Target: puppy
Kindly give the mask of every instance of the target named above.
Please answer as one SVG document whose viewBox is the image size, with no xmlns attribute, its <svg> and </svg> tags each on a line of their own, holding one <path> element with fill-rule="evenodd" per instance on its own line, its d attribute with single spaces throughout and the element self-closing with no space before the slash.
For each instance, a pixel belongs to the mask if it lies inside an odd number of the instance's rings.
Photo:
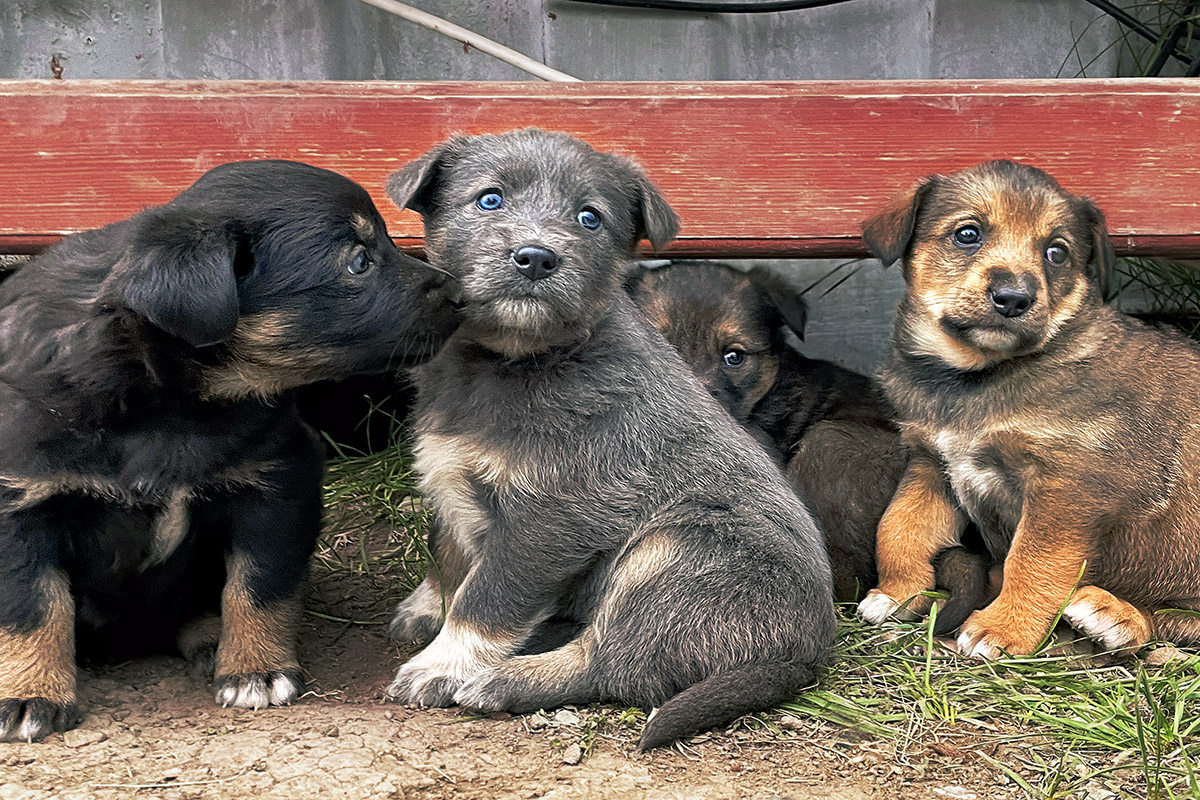
<svg viewBox="0 0 1200 800">
<path fill-rule="evenodd" d="M 858 606 L 863 618 L 878 623 L 904 601 L 919 611 L 927 601 L 918 594 L 933 586 L 930 556 L 956 539 L 968 519 L 978 525 L 991 552 L 1003 561 L 1003 586 L 996 600 L 966 620 L 958 641 L 961 652 L 979 657 L 1032 653 L 1062 608 L 1064 620 L 1109 648 L 1135 648 L 1155 636 L 1191 645 L 1200 637 L 1200 476 L 1200 348 L 1177 333 L 1144 325 L 1102 305 L 1102 285 L 1114 265 L 1102 214 L 1090 201 L 1069 194 L 1041 170 L 1007 161 L 994 161 L 948 176 L 926 177 L 863 225 L 866 244 L 885 264 L 903 260 L 907 290 L 897 312 L 892 351 L 881 376 L 913 455 L 878 532 L 880 583 Z"/>
<path fill-rule="evenodd" d="M 626 284 L 637 305 L 688 364 L 700 382 L 735 419 L 774 453 L 783 465 L 788 479 L 822 526 L 833 573 L 835 597 L 841 601 L 857 601 L 876 583 L 875 556 L 876 527 L 896 488 L 905 463 L 904 448 L 881 391 L 871 379 L 826 361 L 805 358 L 785 341 L 788 330 L 802 341 L 807 317 L 806 303 L 797 291 L 762 268 L 743 272 L 715 262 L 681 262 L 635 273 Z M 987 582 L 981 559 L 956 546 L 942 555 L 937 585 L 953 593 L 939 610 L 937 627 L 951 630 L 980 605 Z"/>
<path fill-rule="evenodd" d="M 0 690 L 0 740 L 36 740 L 77 723 L 75 649 L 103 658 L 156 649 L 179 633 L 180 648 L 194 661 L 214 660 L 217 703 L 256 708 L 292 703 L 304 685 L 293 647 L 305 570 L 321 520 L 322 451 L 311 430 L 300 421 L 290 389 L 308 382 L 374 370 L 426 356 L 447 336 L 454 320 L 425 296 L 434 271 L 397 251 L 365 190 L 337 174 L 295 162 L 261 161 L 218 166 L 169 203 L 95 231 L 67 237 L 0 284 Z M 219 608 L 221 621 L 188 622 Z"/>
<path fill-rule="evenodd" d="M 398 639 L 415 639 L 436 631 L 432 644 L 401 667 L 388 693 L 407 703 L 524 712 L 571 703 L 606 701 L 660 708 L 649 720 L 638 744 L 643 750 L 782 701 L 813 680 L 829 649 L 835 626 L 829 566 L 814 522 L 765 453 L 723 412 L 621 290 L 633 248 L 644 235 L 659 248 L 677 231 L 676 215 L 635 164 L 560 133 L 529 129 L 504 134 L 454 138 L 392 176 L 388 186 L 392 199 L 423 214 L 430 262 L 460 279 L 462 326 L 433 360 L 417 371 L 417 463 L 439 520 L 430 544 L 437 563 L 428 580 L 400 605 L 391 629 Z M 583 626 L 577 636 L 547 652 L 531 653 L 540 624 L 552 619 Z"/>
</svg>

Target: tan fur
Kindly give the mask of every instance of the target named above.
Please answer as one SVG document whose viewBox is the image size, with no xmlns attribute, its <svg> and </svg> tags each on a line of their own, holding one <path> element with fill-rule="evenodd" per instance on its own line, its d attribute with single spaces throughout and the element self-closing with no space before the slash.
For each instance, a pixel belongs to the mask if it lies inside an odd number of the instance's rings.
<svg viewBox="0 0 1200 800">
<path fill-rule="evenodd" d="M 679 549 L 675 541 L 667 534 L 653 533 L 641 538 L 620 561 L 614 573 L 612 592 L 616 595 L 622 595 L 637 586 L 648 582 L 672 566 L 672 562 L 679 556 Z"/>
<path fill-rule="evenodd" d="M 230 345 L 232 357 L 217 367 L 207 369 L 204 375 L 206 397 L 210 399 L 242 399 L 254 396 L 265 398 L 276 396 L 288 389 L 321 379 L 337 354 L 323 351 L 313 344 L 307 347 L 298 346 L 295 340 L 297 331 L 304 329 L 302 324 L 295 320 L 291 311 L 275 309 L 241 317 L 238 321 Z"/>
<path fill-rule="evenodd" d="M 357 235 L 364 241 L 373 241 L 376 237 L 375 225 L 372 220 L 361 214 L 356 213 L 351 216 L 350 221 L 350 225 Z"/>
<path fill-rule="evenodd" d="M 1108 648 L 1137 648 L 1151 640 L 1155 634 L 1154 622 L 1145 612 L 1096 586 L 1083 586 L 1076 591 L 1064 611 L 1064 617 L 1073 626 L 1094 638 L 1101 639 Z"/>
<path fill-rule="evenodd" d="M 1057 613 L 1070 599 L 1084 571 L 1090 543 L 1073 514 L 1067 497 L 1037 505 L 1023 516 L 1004 562 L 1004 579 L 998 597 L 986 607 L 974 613 L 962 627 L 960 646 L 967 641 L 976 646 L 986 638 L 985 646 L 1011 654 L 1028 654 L 1034 651 L 1046 635 Z"/>
<path fill-rule="evenodd" d="M 155 518 L 152 529 L 151 552 L 141 566 L 143 570 L 166 561 L 182 542 L 188 531 L 190 520 L 188 504 L 191 494 L 191 490 L 180 488 L 172 493 L 167 503 Z"/>
<path fill-rule="evenodd" d="M 296 632 L 302 610 L 302 601 L 299 594 L 262 607 L 254 601 L 247 587 L 248 571 L 253 567 L 244 556 L 235 555 L 229 560 L 227 581 L 222 596 L 222 632 L 217 654 L 216 675 L 264 673 L 285 669 L 295 669 L 299 666 L 295 652 Z"/>
<path fill-rule="evenodd" d="M 487 447 L 467 436 L 448 437 L 432 434 L 421 437 L 415 450 L 415 466 L 422 476 L 422 487 L 427 492 L 433 487 L 438 487 L 439 493 L 429 495 L 434 497 L 441 517 L 461 529 L 454 538 L 469 547 L 476 536 L 482 532 L 484 521 L 477 508 L 470 482 L 476 480 L 498 488 L 510 488 L 536 494 L 536 481 L 499 447 Z"/>
<path fill-rule="evenodd" d="M 581 636 L 568 642 L 562 646 L 544 653 L 517 656 L 506 661 L 503 666 L 506 675 L 512 679 L 544 685 L 564 685 L 578 676 L 586 673 L 596 646 L 594 630 L 586 630 Z"/>
<path fill-rule="evenodd" d="M 1189 606 L 1200 594 L 1200 350 L 1177 333 L 1145 327 L 1104 307 L 1088 274 L 1103 278 L 1111 268 L 1112 254 L 1101 213 L 1088 200 L 1069 195 L 1042 172 L 1008 162 L 992 162 L 957 174 L 925 178 L 863 227 L 869 245 L 888 262 L 904 256 L 907 291 L 897 315 L 895 346 L 881 377 L 915 457 L 925 461 L 925 487 L 943 484 L 951 505 L 977 522 L 995 555 L 1004 557 L 1003 581 L 996 599 L 965 622 L 958 646 L 970 655 L 1031 654 L 1061 609 L 1066 620 L 1110 648 L 1138 647 L 1158 633 L 1186 644 L 1200 641 L 1200 626 L 1181 625 L 1161 609 Z M 921 559 L 944 543 L 945 526 L 915 517 L 924 495 L 913 496 L 902 485 L 879 533 L 880 593 L 896 601 L 932 585 L 930 569 Z M 1004 313 L 992 293 L 996 285 L 1032 288 L 1033 302 L 1015 313 Z M 971 247 L 955 238 L 966 224 L 980 231 L 980 241 Z M 875 622 L 885 605 L 877 600 L 862 615 Z"/>
<path fill-rule="evenodd" d="M 38 583 L 37 590 L 42 595 L 43 623 L 30 632 L 14 633 L 0 630 L 0 698 L 42 698 L 63 706 L 76 703 L 76 674 L 74 648 L 74 606 L 67 580 L 61 573 L 45 573 Z"/>
<path fill-rule="evenodd" d="M 871 593 L 881 593 L 903 604 L 912 613 L 927 613 L 932 601 L 920 594 L 935 587 L 935 580 L 931 560 L 938 551 L 957 542 L 966 521 L 961 511 L 953 501 L 938 464 L 923 454 L 918 452 L 910 460 L 892 501 L 881 520 L 877 536 L 877 547 L 879 570 L 879 586 Z"/>
</svg>

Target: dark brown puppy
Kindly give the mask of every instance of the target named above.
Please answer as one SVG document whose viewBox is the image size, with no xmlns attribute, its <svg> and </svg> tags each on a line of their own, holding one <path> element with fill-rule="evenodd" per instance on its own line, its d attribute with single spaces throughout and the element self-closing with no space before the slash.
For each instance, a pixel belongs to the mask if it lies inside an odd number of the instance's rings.
<svg viewBox="0 0 1200 800">
<path fill-rule="evenodd" d="M 778 702 L 812 681 L 830 646 L 835 624 L 829 567 L 813 520 L 771 461 L 694 380 L 687 368 L 621 289 L 633 249 L 644 235 L 658 247 L 675 235 L 676 215 L 635 164 L 565 135 L 530 129 L 501 135 L 454 138 L 392 177 L 388 190 L 397 203 L 422 212 L 431 262 L 460 278 L 463 325 L 432 362 L 417 370 L 417 463 L 439 519 L 430 545 L 440 567 L 397 611 L 392 634 L 406 640 L 437 633 L 430 645 L 401 668 L 388 693 L 405 702 L 524 712 L 566 704 L 608 701 L 658 708 L 639 741 L 643 750 Z M 528 655 L 537 628 L 554 617 L 583 626 L 577 636 L 554 650 Z"/>
<path fill-rule="evenodd" d="M 294 647 L 304 574 L 321 521 L 322 448 L 298 414 L 291 389 L 304 383 L 386 368 L 427 356 L 448 334 L 453 318 L 427 303 L 426 286 L 437 273 L 397 251 L 366 191 L 343 176 L 293 161 L 231 163 L 212 170 L 171 202 L 102 229 L 68 237 L 0 284 L 0 740 L 35 740 L 76 723 L 76 640 L 82 655 L 121 658 L 178 642 L 187 657 L 214 666 L 217 703 L 256 708 L 293 702 L 304 686 Z M 220 623 L 189 621 L 220 610 Z"/>
<path fill-rule="evenodd" d="M 842 602 L 858 601 L 876 583 L 875 540 L 879 521 L 893 495 L 905 464 L 905 450 L 881 390 L 871 379 L 829 362 L 806 358 L 786 342 L 787 330 L 803 340 L 807 315 L 806 302 L 795 289 L 759 267 L 745 272 L 718 263 L 680 261 L 636 273 L 626 284 L 636 303 L 689 365 L 700 382 L 731 415 L 778 457 L 790 482 L 822 525 L 834 578 L 835 597 Z M 941 556 L 938 585 L 953 594 L 939 609 L 939 622 L 951 631 L 979 606 L 987 581 L 980 561 L 956 546 Z"/>
<path fill-rule="evenodd" d="M 883 384 L 914 455 L 879 529 L 880 584 L 858 606 L 861 616 L 876 623 L 934 583 L 930 556 L 957 539 L 967 519 L 976 522 L 994 555 L 1004 559 L 1003 587 L 996 600 L 967 619 L 958 641 L 961 652 L 983 657 L 1034 652 L 1061 607 L 1069 624 L 1110 648 L 1138 647 L 1154 636 L 1189 644 L 1200 641 L 1200 619 L 1167 609 L 1200 610 L 1200 348 L 1177 333 L 1147 326 L 1102 305 L 1100 287 L 1114 259 L 1101 212 L 1089 201 L 1069 194 L 1040 169 L 996 160 L 956 174 L 924 178 L 863 226 L 866 243 L 884 263 L 903 260 L 907 291 L 897 313 L 892 352 L 883 372 Z M 918 597 L 909 606 L 920 610 L 925 599 Z"/>
</svg>

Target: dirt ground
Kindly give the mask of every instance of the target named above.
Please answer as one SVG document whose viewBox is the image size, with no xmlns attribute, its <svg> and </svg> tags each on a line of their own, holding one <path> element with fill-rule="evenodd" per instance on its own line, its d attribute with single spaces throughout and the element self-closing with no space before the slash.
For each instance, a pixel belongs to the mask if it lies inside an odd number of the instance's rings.
<svg viewBox="0 0 1200 800">
<path fill-rule="evenodd" d="M 420 710 L 381 701 L 381 692 L 399 661 L 380 631 L 317 620 L 306 626 L 302 657 L 311 674 L 310 692 L 294 707 L 256 712 L 218 708 L 205 684 L 189 675 L 181 660 L 162 657 L 82 673 L 80 690 L 84 719 L 80 727 L 39 744 L 0 744 L 0 800 L 41 800 L 45 798 L 337 798 L 659 798 L 709 800 L 728 798 L 837 798 L 841 800 L 1014 797 L 1014 789 L 988 770 L 965 763 L 956 747 L 914 748 L 868 740 L 850 731 L 774 714 L 768 717 L 783 734 L 746 722 L 729 731 L 707 734 L 678 749 L 639 754 L 634 749 L 638 725 L 621 724 L 619 709 L 570 709 L 523 717 L 471 719 L 454 710 Z"/>
<path fill-rule="evenodd" d="M 725 730 L 706 733 L 676 747 L 640 754 L 635 748 L 643 717 L 612 707 L 567 708 L 526 716 L 472 717 L 457 709 L 412 709 L 383 699 L 383 690 L 408 654 L 387 641 L 384 624 L 402 591 L 393 566 L 373 571 L 351 568 L 360 556 L 370 561 L 395 545 L 388 526 L 378 523 L 320 549 L 313 565 L 299 655 L 309 678 L 308 691 L 295 706 L 258 711 L 216 707 L 207 681 L 191 674 L 180 658 L 160 657 L 80 671 L 81 726 L 37 744 L 0 744 L 0 800 L 116 800 L 120 798 L 194 799 L 357 798 L 475 800 L 570 800 L 589 798 L 652 798 L 656 800 L 983 800 L 1024 797 L 1015 784 L 974 756 L 977 749 L 1004 761 L 1004 750 L 959 730 L 939 732 L 935 740 L 879 741 L 854 730 L 776 712 L 744 718 Z M 354 509 L 342 508 L 351 520 L 359 519 Z"/>
<path fill-rule="evenodd" d="M 639 755 L 634 748 L 642 719 L 614 708 L 565 709 L 523 717 L 468 718 L 461 711 L 408 708 L 382 700 L 382 691 L 404 656 L 385 639 L 382 625 L 347 624 L 309 615 L 301 635 L 301 660 L 310 674 L 309 692 L 294 707 L 256 711 L 217 708 L 205 682 L 189 674 L 182 660 L 162 656 L 80 673 L 82 725 L 40 744 L 0 744 L 0 800 L 131 798 L 483 798 L 661 798 L 675 800 L 722 800 L 726 798 L 876 800 L 1003 798 L 1020 796 L 1015 785 L 971 757 L 969 742 L 881 742 L 845 728 L 776 714 L 744 719 L 727 730 L 705 734 L 682 746 Z M 368 618 L 362 597 L 379 596 L 376 585 L 348 585 L 340 575 L 335 581 L 316 581 L 309 605 L 325 617 Z"/>
</svg>

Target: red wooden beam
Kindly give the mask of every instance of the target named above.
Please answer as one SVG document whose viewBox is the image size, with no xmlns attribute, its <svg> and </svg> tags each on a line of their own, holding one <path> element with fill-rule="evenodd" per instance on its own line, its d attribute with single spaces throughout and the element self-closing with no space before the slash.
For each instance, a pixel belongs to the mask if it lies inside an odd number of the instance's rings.
<svg viewBox="0 0 1200 800">
<path fill-rule="evenodd" d="M 1193 80 L 1108 80 L 719 83 L 501 83 L 0 81 L 0 252 L 31 252 L 75 231 L 97 227 L 168 199 L 212 166 L 236 159 L 277 157 L 302 160 L 345 173 L 370 189 L 401 245 L 419 248 L 420 223 L 414 214 L 395 210 L 382 190 L 386 175 L 452 133 L 494 132 L 529 125 L 569 131 L 602 148 L 625 152 L 641 161 L 683 217 L 682 235 L 669 252 L 689 256 L 832 257 L 864 255 L 858 225 L 890 195 L 925 173 L 951 171 L 989 158 L 1008 157 L 1042 166 L 1071 191 L 1095 198 L 1107 214 L 1119 252 L 1200 257 L 1200 82 Z"/>
</svg>

